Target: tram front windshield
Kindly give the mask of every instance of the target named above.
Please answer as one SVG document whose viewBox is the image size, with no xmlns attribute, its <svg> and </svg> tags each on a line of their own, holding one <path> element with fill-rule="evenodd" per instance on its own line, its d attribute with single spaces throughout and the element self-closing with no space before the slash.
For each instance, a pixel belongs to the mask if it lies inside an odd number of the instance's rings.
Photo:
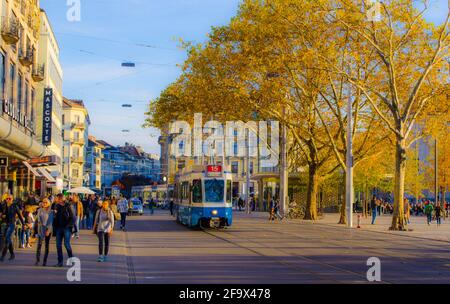
<svg viewBox="0 0 450 304">
<path fill-rule="evenodd" d="M 224 201 L 224 180 L 218 180 L 215 179 L 211 180 L 205 180 L 204 182 L 205 188 L 204 192 L 205 194 L 205 202 L 210 203 L 223 203 Z"/>
</svg>

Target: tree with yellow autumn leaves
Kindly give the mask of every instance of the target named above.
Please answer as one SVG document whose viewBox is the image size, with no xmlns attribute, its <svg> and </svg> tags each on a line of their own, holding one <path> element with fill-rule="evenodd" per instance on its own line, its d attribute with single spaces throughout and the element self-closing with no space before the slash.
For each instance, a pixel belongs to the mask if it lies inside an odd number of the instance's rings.
<svg viewBox="0 0 450 304">
<path fill-rule="evenodd" d="M 364 173 L 365 178 L 356 175 L 355 180 L 380 180 L 381 170 L 359 170 L 358 166 L 370 167 L 370 162 L 393 154 L 392 166 L 388 167 L 394 179 L 394 214 L 391 229 L 404 231 L 403 202 L 409 147 L 424 135 L 414 126 L 430 113 L 445 113 L 445 106 L 449 104 L 449 18 L 440 26 L 427 23 L 423 16 L 427 8 L 412 6 L 409 0 L 383 1 L 380 21 L 369 21 L 360 1 L 339 0 L 244 0 L 235 18 L 226 26 L 213 28 L 206 43 L 198 45 L 183 43 L 189 54 L 179 79 L 164 90 L 159 97 L 151 102 L 146 125 L 161 128 L 174 119 L 190 120 L 195 112 L 200 112 L 217 120 L 251 120 L 256 114 L 259 119 L 277 119 L 289 129 L 291 165 L 308 167 L 307 219 L 317 219 L 317 193 L 319 185 L 340 170 L 345 173 L 346 135 L 345 126 L 348 118 L 344 105 L 351 100 L 354 125 L 352 134 L 355 145 L 355 174 Z M 341 208 L 341 223 L 345 223 L 345 208 Z"/>
</svg>

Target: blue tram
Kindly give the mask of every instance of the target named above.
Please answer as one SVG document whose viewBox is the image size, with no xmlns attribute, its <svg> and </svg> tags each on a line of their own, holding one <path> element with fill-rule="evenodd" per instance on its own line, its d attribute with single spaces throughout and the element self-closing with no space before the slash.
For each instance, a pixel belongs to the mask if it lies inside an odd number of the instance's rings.
<svg viewBox="0 0 450 304">
<path fill-rule="evenodd" d="M 221 166 L 197 166 L 190 171 L 184 173 L 177 178 L 174 191 L 174 210 L 177 221 L 189 227 L 202 227 L 221 228 L 232 225 L 232 178 L 230 173 L 224 173 Z"/>
</svg>

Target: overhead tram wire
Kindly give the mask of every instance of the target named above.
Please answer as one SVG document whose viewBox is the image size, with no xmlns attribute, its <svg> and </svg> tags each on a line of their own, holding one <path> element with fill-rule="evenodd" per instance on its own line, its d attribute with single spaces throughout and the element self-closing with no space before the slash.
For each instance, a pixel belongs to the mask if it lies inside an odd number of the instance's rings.
<svg viewBox="0 0 450 304">
<path fill-rule="evenodd" d="M 91 51 L 80 49 L 73 49 L 71 50 L 76 50 L 82 53 L 84 53 L 90 55 L 104 58 L 120 62 L 125 62 L 126 60 L 121 59 L 117 57 L 113 57 L 99 54 Z M 161 66 L 176 67 L 178 66 L 177 63 L 156 63 L 144 62 L 132 60 L 130 60 L 131 62 L 142 65 Z"/>
<path fill-rule="evenodd" d="M 177 48 L 173 48 L 161 47 L 144 43 L 136 43 L 132 42 L 122 41 L 106 38 L 92 36 L 77 34 L 58 32 L 54 33 L 57 35 L 62 35 L 76 37 L 94 40 L 98 41 L 102 41 L 116 44 L 129 45 L 131 45 L 137 47 L 152 49 L 157 49 L 175 51 L 182 51 L 182 49 Z"/>
<path fill-rule="evenodd" d="M 78 91 L 94 87 L 102 85 L 106 83 L 110 82 L 124 78 L 131 76 L 134 76 L 147 71 L 156 68 L 153 66 L 151 66 L 144 69 L 116 77 L 108 79 L 103 81 L 97 82 L 91 85 L 85 86 L 80 88 L 76 88 L 71 90 L 67 90 L 67 92 L 71 93 L 78 92 Z"/>
</svg>

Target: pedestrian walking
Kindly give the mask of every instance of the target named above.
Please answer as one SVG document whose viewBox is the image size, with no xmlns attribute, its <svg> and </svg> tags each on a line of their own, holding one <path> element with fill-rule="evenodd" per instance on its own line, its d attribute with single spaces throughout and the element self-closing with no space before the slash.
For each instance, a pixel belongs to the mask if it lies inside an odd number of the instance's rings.
<svg viewBox="0 0 450 304">
<path fill-rule="evenodd" d="M 83 216 L 80 220 L 80 229 L 89 229 L 89 196 L 87 196 L 80 202 L 82 202 L 83 210 Z"/>
<path fill-rule="evenodd" d="M 370 207 L 372 211 L 372 220 L 371 224 L 374 225 L 376 220 L 377 214 L 377 207 L 378 203 L 375 195 L 374 195 L 371 201 Z"/>
<path fill-rule="evenodd" d="M 278 218 L 280 221 L 283 220 L 283 216 L 280 213 L 280 201 L 278 200 L 276 200 L 274 208 L 274 212 L 277 219 Z"/>
<path fill-rule="evenodd" d="M 49 253 L 49 246 L 51 237 L 53 220 L 54 213 L 51 209 L 51 204 L 49 200 L 45 198 L 42 202 L 41 208 L 38 210 L 36 220 L 37 233 L 38 241 L 36 253 L 36 261 L 35 266 L 39 265 L 40 261 L 42 244 L 46 247 L 44 249 L 44 253 L 43 266 L 46 266 Z"/>
<path fill-rule="evenodd" d="M 74 217 L 74 230 L 72 236 L 73 237 L 79 238 L 80 222 L 80 221 L 83 217 L 83 206 L 79 197 L 76 193 L 72 197 L 71 202 L 71 206 Z"/>
<path fill-rule="evenodd" d="M 410 220 L 411 206 L 408 199 L 405 198 L 404 201 L 404 210 L 405 222 L 408 222 L 406 223 L 410 224 Z"/>
<path fill-rule="evenodd" d="M 90 195 L 89 200 L 89 205 L 88 203 L 89 209 L 89 216 L 88 229 L 92 229 L 93 228 L 94 218 L 96 213 L 98 209 L 98 203 L 97 205 L 98 199 L 95 195 Z"/>
<path fill-rule="evenodd" d="M 118 202 L 117 207 L 120 214 L 121 221 L 120 228 L 121 230 L 125 231 L 126 227 L 126 219 L 129 208 L 128 206 L 128 202 L 121 194 L 121 196 Z"/>
<path fill-rule="evenodd" d="M 149 207 L 150 213 L 151 214 L 153 215 L 154 213 L 154 209 L 155 205 L 154 207 L 154 201 L 152 197 L 149 203 Z"/>
<path fill-rule="evenodd" d="M 171 215 L 172 217 L 173 215 L 174 202 L 173 199 L 171 199 L 169 207 Z"/>
<path fill-rule="evenodd" d="M 435 215 L 438 228 L 441 224 L 442 210 L 442 209 L 439 203 L 437 203 L 435 209 Z"/>
<path fill-rule="evenodd" d="M 14 249 L 12 237 L 16 229 L 16 216 L 22 225 L 24 225 L 24 220 L 21 212 L 18 205 L 15 203 L 13 203 L 13 196 L 8 194 L 4 196 L 6 202 L 2 204 L 2 208 L 0 211 L 0 216 L 2 217 L 3 221 L 6 225 L 5 240 L 3 249 L 2 254 L 0 258 L 0 262 L 3 262 L 8 250 L 9 250 L 10 254 L 9 260 L 11 261 L 15 259 Z"/>
<path fill-rule="evenodd" d="M 100 210 L 98 210 L 95 218 L 94 225 L 94 233 L 98 236 L 99 244 L 98 246 L 99 250 L 99 255 L 98 262 L 106 262 L 109 251 L 110 238 L 112 234 L 114 226 L 114 215 L 112 211 L 109 206 L 109 201 L 104 201 Z"/>
<path fill-rule="evenodd" d="M 269 205 L 269 221 L 274 221 L 275 219 L 275 203 L 273 199 L 271 199 Z"/>
<path fill-rule="evenodd" d="M 425 207 L 425 214 L 427 218 L 427 224 L 430 225 L 432 221 L 433 209 L 432 203 L 428 202 Z"/>
<path fill-rule="evenodd" d="M 27 205 L 26 207 L 25 205 L 25 210 L 23 213 L 24 222 L 22 226 L 21 237 L 21 248 L 31 248 L 30 239 L 33 229 L 35 220 L 31 209 L 32 205 Z"/>
<path fill-rule="evenodd" d="M 238 205 L 239 211 L 241 211 L 244 203 L 241 197 L 239 197 L 238 201 Z"/>
<path fill-rule="evenodd" d="M 58 262 L 54 267 L 63 267 L 63 253 L 62 246 L 63 242 L 69 258 L 73 258 L 73 254 L 71 246 L 71 237 L 74 224 L 74 215 L 70 203 L 66 203 L 65 199 L 63 194 L 58 194 L 55 200 L 55 213 L 53 223 L 53 231 L 55 232 L 56 240 L 56 246 L 57 250 Z"/>
</svg>

